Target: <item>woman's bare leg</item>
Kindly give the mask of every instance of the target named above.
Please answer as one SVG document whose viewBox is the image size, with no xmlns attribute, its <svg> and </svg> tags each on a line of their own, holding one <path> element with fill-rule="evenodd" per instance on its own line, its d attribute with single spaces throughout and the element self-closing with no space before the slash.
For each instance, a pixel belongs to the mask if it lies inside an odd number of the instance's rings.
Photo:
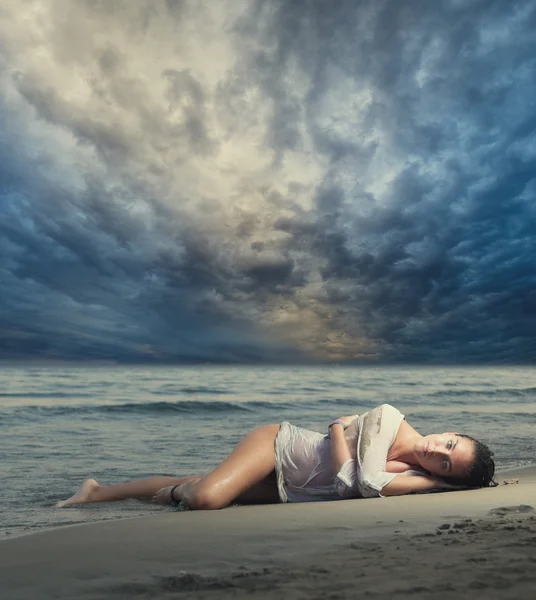
<svg viewBox="0 0 536 600">
<path fill-rule="evenodd" d="M 141 480 L 101 487 L 95 479 L 87 479 L 75 494 L 66 500 L 56 503 L 57 508 L 77 504 L 123 500 L 129 498 L 152 499 L 160 489 L 178 485 L 173 497 L 185 500 L 192 508 L 203 509 L 222 508 L 241 496 L 247 501 L 254 497 L 258 498 L 260 494 L 267 497 L 265 485 L 260 485 L 275 469 L 275 453 L 274 442 L 280 426 L 276 424 L 259 427 L 245 437 L 228 457 L 206 477 L 193 476 L 180 478 L 157 476 Z M 273 498 L 273 486 L 271 486 L 270 495 Z"/>
<path fill-rule="evenodd" d="M 174 492 L 175 497 L 185 501 L 191 508 L 208 510 L 222 508 L 241 497 L 248 498 L 244 494 L 249 491 L 249 497 L 254 491 L 275 469 L 275 441 L 280 425 L 263 425 L 247 435 L 237 446 L 228 458 L 227 458 L 207 476 L 198 481 L 191 480 L 179 485 Z"/>
<path fill-rule="evenodd" d="M 164 487 L 182 484 L 194 480 L 200 480 L 201 476 L 191 476 L 179 478 L 164 476 L 153 476 L 145 479 L 105 486 L 100 484 L 94 479 L 86 479 L 75 494 L 66 500 L 57 503 L 56 507 L 60 508 L 68 505 L 101 502 L 116 501 L 131 498 L 146 500 L 150 500 L 158 490 Z"/>
</svg>

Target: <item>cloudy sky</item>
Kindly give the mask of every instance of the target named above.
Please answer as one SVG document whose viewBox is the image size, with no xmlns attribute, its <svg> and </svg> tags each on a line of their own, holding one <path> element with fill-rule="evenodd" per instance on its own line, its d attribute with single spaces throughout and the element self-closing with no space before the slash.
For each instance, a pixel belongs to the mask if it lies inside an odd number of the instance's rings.
<svg viewBox="0 0 536 600">
<path fill-rule="evenodd" d="M 144 362 L 280 362 L 533 363 L 536 359 L 536 5 L 533 0 L 110 0 L 0 0 L 0 359 L 109 360 Z"/>
</svg>

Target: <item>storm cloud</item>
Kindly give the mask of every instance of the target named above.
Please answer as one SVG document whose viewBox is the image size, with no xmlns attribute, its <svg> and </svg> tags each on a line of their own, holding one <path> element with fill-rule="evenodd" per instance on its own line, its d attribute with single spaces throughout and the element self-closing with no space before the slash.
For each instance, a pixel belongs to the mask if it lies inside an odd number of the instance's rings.
<svg viewBox="0 0 536 600">
<path fill-rule="evenodd" d="M 471 0 L 343 1 L 195 1 L 7 0 L 0 9 L 0 358 L 172 362 L 284 362 L 533 363 L 536 358 L 536 8 L 531 0 L 511 2 Z"/>
</svg>

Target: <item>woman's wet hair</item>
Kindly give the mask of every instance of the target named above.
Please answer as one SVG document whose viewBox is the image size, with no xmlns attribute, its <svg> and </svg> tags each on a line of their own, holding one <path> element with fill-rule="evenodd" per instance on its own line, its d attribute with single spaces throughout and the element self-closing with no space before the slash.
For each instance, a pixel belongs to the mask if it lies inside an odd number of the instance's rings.
<svg viewBox="0 0 536 600">
<path fill-rule="evenodd" d="M 464 438 L 469 440 L 473 443 L 474 453 L 472 464 L 468 472 L 465 476 L 457 477 L 443 477 L 444 480 L 454 485 L 465 486 L 470 488 L 493 487 L 498 485 L 494 478 L 495 470 L 495 464 L 493 458 L 494 453 L 486 445 L 470 436 L 461 434 L 457 434 L 458 437 Z"/>
</svg>

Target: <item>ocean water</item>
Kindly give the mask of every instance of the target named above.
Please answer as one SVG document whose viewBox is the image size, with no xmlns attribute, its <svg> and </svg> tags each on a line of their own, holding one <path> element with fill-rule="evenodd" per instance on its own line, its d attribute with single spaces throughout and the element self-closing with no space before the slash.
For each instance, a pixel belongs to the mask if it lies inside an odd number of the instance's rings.
<svg viewBox="0 0 536 600">
<path fill-rule="evenodd" d="M 0 367 L 0 537 L 16 536 L 67 524 L 130 517 L 174 509 L 135 500 L 56 509 L 55 502 L 72 494 L 89 475 L 105 485 L 158 474 L 179 476 L 206 473 L 223 459 L 246 433 L 260 424 L 285 421 L 323 432 L 330 421 L 340 416 L 361 413 L 387 401 L 401 410 L 414 427 L 423 434 L 453 430 L 470 434 L 493 447 L 498 468 L 536 464 L 536 368 L 483 368 L 277 367 L 25 367 Z"/>
</svg>

